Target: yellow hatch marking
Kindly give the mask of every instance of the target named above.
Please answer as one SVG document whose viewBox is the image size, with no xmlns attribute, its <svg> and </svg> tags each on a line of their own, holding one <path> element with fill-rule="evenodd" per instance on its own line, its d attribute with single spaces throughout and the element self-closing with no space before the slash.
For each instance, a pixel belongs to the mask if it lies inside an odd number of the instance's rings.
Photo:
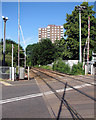
<svg viewBox="0 0 96 120">
<path fill-rule="evenodd" d="M 4 84 L 6 86 L 11 86 L 13 85 L 4 81 L 0 81 L 0 83 Z"/>
</svg>

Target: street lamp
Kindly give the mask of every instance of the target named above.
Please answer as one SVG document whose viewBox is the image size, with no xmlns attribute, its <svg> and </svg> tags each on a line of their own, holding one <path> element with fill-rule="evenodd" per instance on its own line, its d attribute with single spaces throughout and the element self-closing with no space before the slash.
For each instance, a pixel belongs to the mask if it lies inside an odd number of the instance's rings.
<svg viewBox="0 0 96 120">
<path fill-rule="evenodd" d="M 2 17 L 4 21 L 4 34 L 3 47 L 3 66 L 5 66 L 5 47 L 6 43 L 5 39 L 6 35 L 6 22 L 8 19 L 8 17 L 6 17 L 2 16 Z"/>
<path fill-rule="evenodd" d="M 79 11 L 79 61 L 81 64 L 82 60 L 82 54 L 81 41 L 81 11 L 87 8 L 85 7 L 87 6 L 78 6 L 74 7 L 77 8 L 75 9 Z"/>
</svg>

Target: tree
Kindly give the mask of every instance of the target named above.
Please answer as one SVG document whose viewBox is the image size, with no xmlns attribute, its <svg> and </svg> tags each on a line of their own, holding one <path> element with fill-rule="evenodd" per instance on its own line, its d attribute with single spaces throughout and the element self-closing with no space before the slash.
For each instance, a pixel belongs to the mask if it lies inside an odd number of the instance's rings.
<svg viewBox="0 0 96 120">
<path fill-rule="evenodd" d="M 66 43 L 67 41 L 66 45 L 67 45 L 66 47 L 68 51 L 69 52 L 68 57 L 71 57 L 71 59 L 79 59 L 79 11 L 75 8 L 72 12 L 72 14 L 66 14 L 66 18 L 67 16 L 66 21 L 68 22 L 64 24 L 64 27 L 66 31 L 64 35 L 65 36 L 67 36 Z M 81 15 L 81 32 L 82 48 L 82 54 L 83 52 L 83 51 L 87 37 L 88 37 L 88 16 L 90 16 L 90 60 L 92 55 L 92 51 L 96 52 L 96 46 L 95 48 L 96 42 L 96 18 L 94 16 L 95 12 L 92 10 L 93 6 L 89 6 L 88 3 L 89 2 L 84 2 L 80 5 L 82 6 L 86 6 L 86 9 L 84 10 L 82 10 Z M 66 52 L 65 55 L 66 57 Z"/>
<path fill-rule="evenodd" d="M 52 63 L 56 57 L 55 51 L 55 47 L 52 43 L 50 39 L 42 39 L 44 40 L 40 40 L 42 41 L 36 44 L 30 45 L 30 48 L 28 45 L 26 49 L 28 51 L 29 50 L 30 52 L 29 58 L 28 61 L 28 65 L 30 60 L 31 61 L 31 65 L 35 66 L 33 65 L 40 65 L 38 64 L 42 65 L 46 65 Z M 28 52 L 27 51 L 27 55 L 28 55 Z"/>
<path fill-rule="evenodd" d="M 57 58 L 59 57 L 63 59 L 64 60 L 70 59 L 71 57 L 71 53 L 70 53 L 68 48 L 67 50 L 67 41 L 63 38 L 60 40 L 56 40 L 54 44 L 56 48 L 56 52 Z"/>
<path fill-rule="evenodd" d="M 36 44 L 31 45 L 31 44 L 26 47 L 26 52 L 27 58 L 26 56 L 27 60 L 28 61 L 26 61 L 28 66 L 31 66 L 32 60 L 31 58 L 33 57 L 30 55 L 33 55 L 33 48 Z"/>
<path fill-rule="evenodd" d="M 39 53 L 39 57 L 38 64 L 45 65 L 52 63 L 56 57 L 55 54 L 56 56 L 55 52 L 55 48 L 50 39 L 45 39 L 41 40 L 42 41 L 38 44 L 40 44 Z"/>
<path fill-rule="evenodd" d="M 12 43 L 14 47 L 14 53 L 13 57 L 14 61 L 13 60 L 14 64 L 14 66 L 15 68 L 18 64 L 18 44 L 12 40 L 8 39 L 6 39 L 6 45 L 5 58 L 5 62 L 6 66 L 11 66 L 12 58 Z M 23 58 L 24 58 L 24 55 L 22 46 L 20 44 L 20 58 Z M 2 61 L 3 59 L 3 41 L 2 39 L 1 44 L 2 50 L 1 48 L 2 54 Z M 24 59 L 23 60 L 21 59 L 20 62 L 20 66 L 24 66 Z"/>
</svg>

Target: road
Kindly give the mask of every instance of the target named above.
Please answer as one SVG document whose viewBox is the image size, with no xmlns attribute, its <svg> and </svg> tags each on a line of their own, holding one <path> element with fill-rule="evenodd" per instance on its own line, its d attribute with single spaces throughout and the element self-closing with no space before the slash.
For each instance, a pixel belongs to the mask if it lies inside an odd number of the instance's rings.
<svg viewBox="0 0 96 120">
<path fill-rule="evenodd" d="M 10 84 L 9 85 L 5 85 L 1 83 L 0 84 L 2 84 L 2 101 L 0 101 L 0 104 L 2 104 L 2 117 L 5 118 L 53 118 L 57 117 L 60 105 L 61 102 L 57 99 L 57 98 L 44 83 L 37 78 L 33 77 L 36 79 L 32 79 L 29 81 L 17 81 L 11 82 L 13 81 L 8 81 L 6 82 Z M 79 93 L 71 89 L 67 88 L 66 90 L 66 94 L 65 98 L 76 111 L 84 118 L 94 118 L 94 101 Z M 67 80 L 67 82 L 71 84 L 78 89 L 85 92 L 89 95 L 94 97 L 94 87 L 93 85 L 89 85 L 85 83 L 76 82 L 68 79 L 67 77 L 58 77 L 63 80 L 61 81 Z M 48 83 L 57 90 L 58 93 L 62 96 L 64 89 L 64 85 L 61 84 L 54 80 L 50 80 Z M 62 109 L 60 117 L 63 118 L 70 118 L 72 117 L 69 112 L 66 108 L 67 107 L 63 106 Z M 78 79 L 83 79 L 86 81 L 93 83 L 94 81 L 93 76 L 89 76 L 87 77 L 91 79 L 80 78 L 80 76 L 78 76 Z M 44 77 L 43 75 L 44 79 L 47 79 Z"/>
</svg>

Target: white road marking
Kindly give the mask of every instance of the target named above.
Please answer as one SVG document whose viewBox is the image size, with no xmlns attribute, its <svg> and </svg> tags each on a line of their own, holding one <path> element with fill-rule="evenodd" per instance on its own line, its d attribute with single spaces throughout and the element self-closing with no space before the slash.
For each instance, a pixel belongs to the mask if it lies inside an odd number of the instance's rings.
<svg viewBox="0 0 96 120">
<path fill-rule="evenodd" d="M 24 96 L 17 97 L 3 100 L 0 100 L 0 104 L 11 103 L 9 102 L 14 102 L 27 99 L 30 98 L 40 97 L 40 96 L 53 94 L 53 92 L 51 91 L 47 91 L 49 92 L 40 93 L 32 94 Z M 93 86 L 90 84 L 85 84 L 81 85 L 73 86 L 75 88 L 79 88 L 77 89 L 82 88 L 88 86 Z M 63 92 L 65 90 L 63 89 L 58 89 L 60 90 L 56 90 L 56 92 Z M 72 90 L 72 88 L 66 88 L 66 91 L 68 91 Z M 93 82 L 92 84 L 94 84 Z"/>
<path fill-rule="evenodd" d="M 39 85 L 36 79 L 35 80 L 37 85 Z"/>
</svg>

